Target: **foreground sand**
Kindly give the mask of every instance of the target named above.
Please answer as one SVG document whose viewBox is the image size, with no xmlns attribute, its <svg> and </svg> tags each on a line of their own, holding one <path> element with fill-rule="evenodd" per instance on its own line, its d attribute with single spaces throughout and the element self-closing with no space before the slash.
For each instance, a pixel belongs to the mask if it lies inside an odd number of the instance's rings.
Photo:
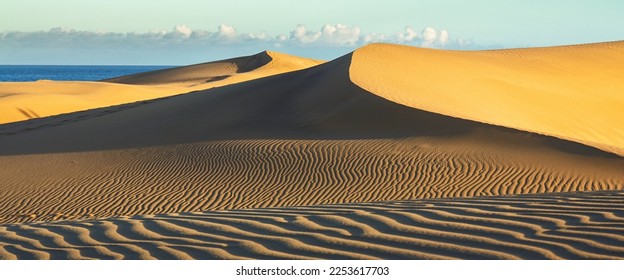
<svg viewBox="0 0 624 280">
<path fill-rule="evenodd" d="M 508 145 L 492 142 L 479 142 L 482 133 L 496 135 L 496 131 L 484 131 L 458 139 L 414 138 L 399 140 L 233 140 L 119 150 L 10 156 L 1 156 L 3 184 L 0 217 L 0 223 L 43 221 L 50 220 L 229 209 L 290 206 L 430 198 L 622 189 L 624 184 L 622 159 L 572 155 L 558 151 L 550 151 L 540 138 L 532 139 L 527 135 L 499 135 L 504 140 L 519 141 Z M 513 137 L 528 137 L 521 142 Z"/>
<path fill-rule="evenodd" d="M 97 220 L 16 224 L 0 226 L 0 259 L 249 259 L 523 259 L 624 259 L 624 192 L 599 192 L 592 193 L 545 194 L 520 196 L 345 204 L 303 207 L 185 213 L 140 216 Z"/>
<path fill-rule="evenodd" d="M 555 208 L 556 199 L 573 204 L 576 198 L 563 198 L 550 193 L 624 190 L 624 160 L 621 156 L 623 123 L 619 122 L 624 80 L 614 78 L 624 70 L 611 66 L 622 62 L 623 42 L 538 49 L 473 52 L 445 52 L 376 44 L 315 67 L 288 72 L 290 65 L 309 66 L 305 60 L 282 55 L 272 75 L 252 77 L 258 69 L 245 72 L 252 76 L 239 81 L 226 66 L 199 78 L 184 70 L 137 75 L 106 81 L 149 88 L 173 83 L 194 84 L 208 77 L 211 83 L 228 82 L 211 89 L 0 125 L 0 221 L 8 231 L 1 236 L 14 238 L 0 243 L 7 257 L 46 257 L 45 253 L 17 254 L 13 232 L 42 232 L 36 225 L 62 225 L 50 221 L 129 216 L 128 229 L 140 228 L 142 219 L 160 226 L 152 217 L 142 218 L 135 215 L 161 215 L 166 220 L 177 216 L 173 213 L 254 208 L 260 213 L 271 213 L 275 207 L 311 206 L 292 210 L 302 215 L 331 210 L 317 205 L 359 203 L 366 210 L 369 202 L 380 202 L 381 211 L 391 213 L 392 204 L 382 204 L 392 200 L 414 200 L 414 206 L 427 204 L 418 199 L 449 198 L 442 203 L 461 207 L 465 197 L 483 197 L 483 203 L 511 202 L 504 195 L 539 194 L 553 203 L 548 206 L 568 223 L 590 212 L 577 212 L 574 207 Z M 621 258 L 621 239 L 600 233 L 592 237 L 570 238 L 558 236 L 568 234 L 567 224 L 554 222 L 555 245 L 539 230 L 538 243 L 499 252 L 486 251 L 487 246 L 469 250 L 457 245 L 437 251 L 416 244 L 410 230 L 402 238 L 367 239 L 368 244 L 342 252 L 263 249 L 229 249 L 183 238 L 198 246 L 174 245 L 168 249 L 175 255 L 164 254 L 159 246 L 175 239 L 160 236 L 162 229 L 141 238 L 157 258 L 186 257 L 380 258 Z M 614 202 L 610 194 L 598 193 L 589 198 L 607 212 L 599 225 L 580 220 L 587 231 L 621 232 L 622 205 Z M 103 220 L 66 223 L 100 223 L 100 228 L 91 233 L 78 229 L 78 245 L 95 236 L 127 241 L 104 227 L 113 227 L 124 219 Z M 587 67 L 599 72 L 605 64 L 603 81 L 565 72 L 574 67 Z M 36 236 L 33 241 L 51 249 L 71 241 L 53 236 L 50 243 Z M 87 254 L 108 258 L 122 257 L 113 250 L 98 247 Z M 511 235 L 528 233 L 514 222 L 504 222 Z M 352 233 L 350 222 L 342 218 L 337 232 Z M 414 249 L 376 249 L 403 242 Z M 539 221 L 548 220 L 552 212 L 533 212 Z M 138 249 L 129 258 L 148 258 L 150 254 Z M 60 252 L 60 258 L 80 256 L 74 249 L 68 255 Z M 415 64 L 433 70 L 418 74 Z M 543 94 L 534 94 L 534 89 L 544 82 Z M 462 70 L 445 77 L 445 68 Z M 480 210 L 481 200 L 469 200 Z M 464 246 L 478 242 L 466 237 Z M 438 69 L 432 59 L 447 66 Z M 358 211 L 330 215 L 357 215 Z M 554 73 L 549 81 L 544 69 Z M 484 225 L 475 220 L 470 228 Z M 201 219 L 202 215 L 179 214 Z M 521 207 L 534 207 L 528 200 Z M 456 89 L 463 82 L 465 90 Z"/>
</svg>

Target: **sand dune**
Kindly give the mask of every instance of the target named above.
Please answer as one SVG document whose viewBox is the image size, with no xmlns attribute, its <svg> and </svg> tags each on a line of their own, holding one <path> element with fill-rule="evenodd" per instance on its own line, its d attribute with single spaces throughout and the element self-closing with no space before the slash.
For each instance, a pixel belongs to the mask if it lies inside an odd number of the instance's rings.
<svg viewBox="0 0 624 280">
<path fill-rule="evenodd" d="M 135 75 L 96 84 L 110 88 L 98 93 L 85 88 L 75 90 L 81 99 L 93 94 L 100 98 L 119 88 L 155 90 L 161 87 L 210 88 L 173 96 L 162 95 L 155 99 L 137 98 L 135 102 L 0 125 L 0 257 L 9 258 L 622 258 L 622 206 L 620 202 L 624 185 L 624 158 L 618 156 L 621 138 L 619 80 L 613 77 L 620 71 L 622 42 L 540 49 L 470 52 L 437 51 L 374 44 L 332 61 L 305 69 L 318 62 L 268 52 L 250 57 Z M 590 194 L 554 194 L 555 192 L 614 191 Z M 430 199 L 444 200 L 391 203 L 387 201 Z M 574 66 L 597 72 L 584 76 Z M 28 107 L 25 116 L 40 113 Z M 235 210 L 189 214 L 194 211 Z M 529 193 L 537 196 L 504 197 Z"/>
<path fill-rule="evenodd" d="M 511 49 L 488 51 L 448 51 L 416 48 L 396 45 L 376 44 L 359 49 L 354 54 L 350 75 L 355 84 L 386 99 L 412 107 L 436 113 L 548 135 L 585 144 L 624 156 L 624 102 L 624 41 L 604 43 L 544 48 Z"/>
<path fill-rule="evenodd" d="M 92 220 L 0 225 L 0 259 L 264 259 L 588 259 L 624 259 L 624 192 L 597 192 L 572 194 L 546 194 L 523 196 L 407 201 L 331 205 L 287 208 L 267 208 L 248 210 L 184 213 Z"/>
<path fill-rule="evenodd" d="M 78 111 L 127 103 L 173 95 L 185 92 L 181 88 L 168 86 L 145 87 L 95 82 L 62 82 L 41 80 L 36 82 L 16 82 L 0 83 L 0 123 L 8 123 Z"/>
<path fill-rule="evenodd" d="M 269 51 L 265 51 L 254 55 L 205 63 L 147 72 L 104 80 L 106 82 L 129 84 L 152 85 L 177 83 L 192 84 L 201 84 L 218 81 L 229 80 L 227 83 L 217 83 L 223 85 L 252 79 L 248 77 L 257 78 L 306 68 L 317 65 L 324 61 L 310 59 Z"/>
<path fill-rule="evenodd" d="M 554 138 L 431 113 L 394 103 L 363 90 L 350 81 L 351 55 L 308 69 L 168 98 L 0 126 L 0 175 L 5 181 L 0 190 L 3 198 L 0 219 L 3 223 L 75 218 L 248 208 L 382 201 L 386 200 L 575 191 L 624 189 L 624 159 L 587 146 Z M 23 170 L 37 170 L 36 175 Z"/>
<path fill-rule="evenodd" d="M 19 121 L 123 104 L 148 100 L 216 87 L 305 68 L 318 64 L 318 61 L 272 52 L 263 52 L 252 56 L 236 58 L 228 60 L 210 63 L 180 67 L 120 77 L 100 82 L 68 82 L 58 81 L 12 82 L 0 83 L 0 124 Z"/>
</svg>

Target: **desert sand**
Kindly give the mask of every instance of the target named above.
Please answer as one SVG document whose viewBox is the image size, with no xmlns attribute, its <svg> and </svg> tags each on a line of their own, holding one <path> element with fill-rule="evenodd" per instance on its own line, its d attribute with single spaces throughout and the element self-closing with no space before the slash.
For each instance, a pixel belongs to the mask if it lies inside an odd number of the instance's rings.
<svg viewBox="0 0 624 280">
<path fill-rule="evenodd" d="M 420 49 L 416 51 L 411 47 L 378 44 L 362 48 L 354 53 L 353 65 L 350 69 L 353 81 L 361 87 L 386 99 L 412 107 L 440 114 L 518 129 L 556 137 L 589 145 L 624 156 L 624 112 L 621 108 L 624 103 L 624 85 L 621 81 L 624 62 L 624 41 L 608 43 L 558 47 L 471 52 Z M 407 92 L 417 92 L 420 94 L 404 94 Z"/>
<path fill-rule="evenodd" d="M 281 73 L 293 71 L 317 65 L 320 61 L 295 57 L 289 55 L 273 52 L 262 52 L 255 55 L 213 62 L 167 69 L 143 73 L 96 82 L 56 81 L 43 80 L 35 82 L 26 82 L 0 83 L 0 124 L 56 115 L 116 105 L 159 98 L 222 86 Z"/>
<path fill-rule="evenodd" d="M 0 125 L 0 258 L 499 258 L 623 258 L 624 204 L 621 199 L 624 180 L 623 106 L 624 42 L 544 48 L 482 51 L 443 51 L 375 43 L 327 63 L 269 52 L 250 57 L 127 76 L 96 83 L 98 88 L 125 87 L 158 91 L 164 88 L 178 88 L 160 96 L 146 94 L 118 103 L 108 103 L 107 91 L 76 90 L 78 100 L 92 93 L 101 98 L 83 109 L 72 109 L 70 101 L 60 101 L 59 110 L 44 116 Z M 0 84 L 0 88 L 14 86 L 26 88 L 30 84 Z M 26 92 L 20 96 L 24 105 L 29 104 Z"/>
<path fill-rule="evenodd" d="M 624 252 L 624 217 L 622 213 L 624 193 L 619 192 L 549 194 L 407 201 L 327 205 L 301 207 L 178 213 L 88 220 L 0 225 L 0 258 L 7 259 L 621 259 Z"/>
</svg>

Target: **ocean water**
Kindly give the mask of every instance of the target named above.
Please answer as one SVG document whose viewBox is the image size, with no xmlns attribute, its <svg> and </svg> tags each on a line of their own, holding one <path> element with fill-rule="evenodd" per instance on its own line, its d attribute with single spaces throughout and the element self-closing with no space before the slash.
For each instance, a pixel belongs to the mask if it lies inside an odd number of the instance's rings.
<svg viewBox="0 0 624 280">
<path fill-rule="evenodd" d="M 174 66 L 87 66 L 65 65 L 0 65 L 0 82 L 11 82 L 28 81 L 47 80 L 70 81 L 94 81 L 126 75 L 143 72 L 169 68 Z"/>
</svg>

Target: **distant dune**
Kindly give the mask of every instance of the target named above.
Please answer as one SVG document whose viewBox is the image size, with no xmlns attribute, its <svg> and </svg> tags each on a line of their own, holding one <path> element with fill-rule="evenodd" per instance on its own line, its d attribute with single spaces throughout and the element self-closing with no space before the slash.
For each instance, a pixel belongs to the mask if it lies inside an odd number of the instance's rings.
<svg viewBox="0 0 624 280">
<path fill-rule="evenodd" d="M 177 83 L 190 84 L 200 84 L 225 80 L 230 80 L 227 84 L 232 83 L 232 79 L 238 82 L 245 80 L 249 80 L 248 76 L 256 78 L 307 68 L 323 62 L 323 61 L 308 59 L 275 52 L 264 51 L 255 55 L 217 61 L 154 71 L 141 73 L 109 79 L 102 81 L 109 82 L 127 84 L 152 85 Z"/>
<path fill-rule="evenodd" d="M 183 94 L 0 125 L 0 145 L 0 223 L 26 223 L 6 226 L 6 235 L 18 234 L 9 244 L 28 234 L 22 227 L 49 227 L 35 222 L 253 208 L 273 214 L 271 208 L 312 206 L 299 211 L 326 211 L 313 205 L 356 203 L 369 207 L 366 203 L 417 199 L 483 197 L 472 205 L 481 216 L 499 196 L 543 193 L 553 208 L 556 192 L 615 191 L 624 189 L 624 167 L 621 114 L 624 65 L 621 42 L 590 45 L 494 51 L 458 52 L 373 44 L 327 63 L 300 58 L 268 52 L 249 57 L 121 77 L 101 84 L 149 88 L 178 84 L 187 89 L 197 84 L 209 88 Z M 405 240 L 383 235 L 368 252 L 355 244 L 341 252 L 315 248 L 307 253 L 272 248 L 246 249 L 233 253 L 214 243 L 185 240 L 203 248 L 156 253 L 159 258 L 225 257 L 314 258 L 349 256 L 356 258 L 477 258 L 621 258 L 621 239 L 601 233 L 595 236 L 550 239 L 537 227 L 557 225 L 556 235 L 568 230 L 553 216 L 586 217 L 572 208 L 530 214 L 539 225 L 527 225 L 539 235 L 528 247 L 490 251 L 492 240 L 477 246 L 478 237 L 470 251 L 458 245 L 434 249 L 428 247 L 433 235 L 426 238 L 410 252 L 387 247 L 388 242 L 417 244 L 413 236 Z M 596 215 L 616 222 L 606 231 L 621 232 L 622 204 L 613 204 L 611 198 L 598 192 L 594 197 L 602 207 Z M 157 240 L 178 226 L 134 217 L 128 221 L 136 230 L 144 226 L 161 227 L 147 239 Z M 368 235 L 368 225 L 354 225 L 339 213 L 332 214 L 339 228 L 331 231 Z M 11 256 L 52 257 L 31 246 L 19 252 L 0 243 L 0 255 Z M 515 221 L 501 222 L 509 227 L 507 234 L 522 239 L 527 230 L 512 214 L 501 214 Z M 125 247 L 134 258 L 150 258 L 152 251 Z M 68 258 L 85 256 L 79 247 L 59 254 Z M 93 256 L 116 258 L 122 255 L 99 248 Z M 98 226 L 115 227 L 124 219 L 98 220 Z M 67 227 L 85 237 L 83 221 Z M 388 204 L 379 206 L 384 215 L 395 215 Z M 476 228 L 491 224 L 468 218 Z M 111 246 L 128 237 L 119 236 L 107 241 Z M 464 200 L 448 199 L 444 203 L 462 205 Z M 411 228 L 403 232 L 408 237 L 420 229 Z M 245 236 L 253 224 L 234 235 Z M 169 246 L 155 241 L 146 246 Z M 43 228 L 31 229 L 48 236 Z M 106 228 L 96 234 L 112 234 Z M 63 224 L 49 223 L 51 229 Z M 474 212 L 461 210 L 461 216 Z M 299 235 L 307 229 L 297 228 Z"/>
<path fill-rule="evenodd" d="M 49 81 L 25 82 L 10 82 L 0 83 L 0 124 L 56 115 L 135 102 L 148 100 L 216 87 L 305 68 L 318 64 L 321 61 L 293 57 L 289 55 L 272 52 L 263 52 L 255 55 L 231 59 L 222 61 L 155 71 L 120 77 L 100 82 L 81 82 Z"/>
</svg>

